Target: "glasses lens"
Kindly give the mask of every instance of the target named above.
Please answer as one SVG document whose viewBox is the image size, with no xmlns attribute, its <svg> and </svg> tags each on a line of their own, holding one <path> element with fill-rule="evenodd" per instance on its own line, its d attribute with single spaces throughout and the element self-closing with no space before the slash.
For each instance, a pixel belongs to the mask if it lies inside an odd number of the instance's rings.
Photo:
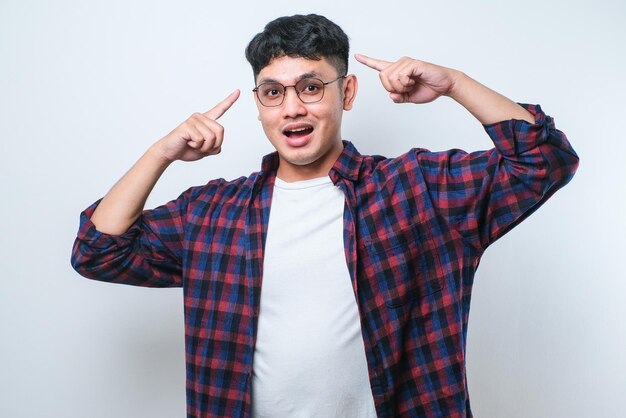
<svg viewBox="0 0 626 418">
<path fill-rule="evenodd" d="M 277 83 L 263 83 L 257 87 L 257 93 L 258 97 L 262 104 L 269 106 L 275 106 L 281 104 L 283 100 L 284 92 L 284 85 Z"/>
<path fill-rule="evenodd" d="M 320 101 L 322 99 L 324 92 L 324 84 L 321 80 L 314 78 L 307 78 L 299 81 L 295 86 L 298 95 L 303 102 L 308 103 Z"/>
</svg>

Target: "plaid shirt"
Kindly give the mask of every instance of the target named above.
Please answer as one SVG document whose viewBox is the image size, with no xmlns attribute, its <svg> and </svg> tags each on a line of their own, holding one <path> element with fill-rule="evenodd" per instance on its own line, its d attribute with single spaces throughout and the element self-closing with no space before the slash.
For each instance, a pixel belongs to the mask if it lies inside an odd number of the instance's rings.
<svg viewBox="0 0 626 418">
<path fill-rule="evenodd" d="M 489 245 L 530 214 L 573 177 L 579 159 L 564 136 L 538 106 L 525 106 L 536 118 L 535 124 L 513 120 L 484 127 L 496 145 L 492 150 L 470 153 L 455 149 L 439 153 L 416 148 L 394 159 L 361 155 L 346 141 L 343 152 L 328 175 L 345 194 L 344 229 L 345 255 L 359 309 L 371 387 L 379 417 L 471 417 L 465 370 L 465 351 L 471 290 L 474 274 L 482 254 Z M 276 153 L 264 157 L 261 171 L 232 181 L 214 180 L 204 186 L 189 189 L 176 200 L 147 212 L 122 236 L 100 234 L 89 220 L 97 202 L 81 214 L 81 224 L 73 251 L 72 265 L 84 276 L 103 281 L 153 287 L 183 286 L 184 297 L 187 379 L 187 412 L 189 417 L 225 416 L 238 417 L 251 416 L 251 376 L 263 270 L 263 253 L 278 157 Z"/>
</svg>

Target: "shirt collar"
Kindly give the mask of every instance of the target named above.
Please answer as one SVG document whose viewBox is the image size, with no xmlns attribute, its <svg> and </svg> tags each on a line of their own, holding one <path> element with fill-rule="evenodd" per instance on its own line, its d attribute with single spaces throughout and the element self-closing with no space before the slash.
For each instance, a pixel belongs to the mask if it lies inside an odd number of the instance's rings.
<svg viewBox="0 0 626 418">
<path fill-rule="evenodd" d="M 329 172 L 329 176 L 335 185 L 341 178 L 345 178 L 355 182 L 359 177 L 364 157 L 358 151 L 354 145 L 348 141 L 342 141 L 344 146 L 343 150 L 335 163 Z M 279 157 L 276 151 L 263 157 L 260 176 L 264 177 L 271 173 L 275 173 L 279 165 Z"/>
</svg>

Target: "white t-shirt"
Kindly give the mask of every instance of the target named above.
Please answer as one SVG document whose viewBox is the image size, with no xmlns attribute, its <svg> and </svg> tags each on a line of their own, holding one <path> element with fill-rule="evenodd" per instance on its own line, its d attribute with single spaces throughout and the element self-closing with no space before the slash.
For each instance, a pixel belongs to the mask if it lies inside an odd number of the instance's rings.
<svg viewBox="0 0 626 418">
<path fill-rule="evenodd" d="M 377 417 L 370 385 L 358 310 L 347 266 L 343 241 L 344 196 L 341 190 L 334 186 L 328 176 L 294 183 L 287 183 L 277 178 L 273 193 L 265 252 L 258 331 L 253 364 L 252 401 L 254 417 L 355 417 L 362 418 Z"/>
</svg>

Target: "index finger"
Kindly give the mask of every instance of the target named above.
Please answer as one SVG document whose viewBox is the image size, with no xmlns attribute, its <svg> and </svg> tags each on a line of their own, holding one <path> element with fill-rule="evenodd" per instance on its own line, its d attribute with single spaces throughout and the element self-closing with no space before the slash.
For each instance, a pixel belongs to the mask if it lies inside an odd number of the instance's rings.
<svg viewBox="0 0 626 418">
<path fill-rule="evenodd" d="M 383 70 L 392 63 L 387 61 L 377 59 L 360 54 L 355 54 L 355 59 L 359 62 L 375 70 L 379 71 Z"/>
<path fill-rule="evenodd" d="M 239 98 L 241 90 L 237 89 L 226 97 L 226 98 L 211 109 L 203 114 L 212 120 L 216 120 L 222 116 L 235 102 Z"/>
</svg>

